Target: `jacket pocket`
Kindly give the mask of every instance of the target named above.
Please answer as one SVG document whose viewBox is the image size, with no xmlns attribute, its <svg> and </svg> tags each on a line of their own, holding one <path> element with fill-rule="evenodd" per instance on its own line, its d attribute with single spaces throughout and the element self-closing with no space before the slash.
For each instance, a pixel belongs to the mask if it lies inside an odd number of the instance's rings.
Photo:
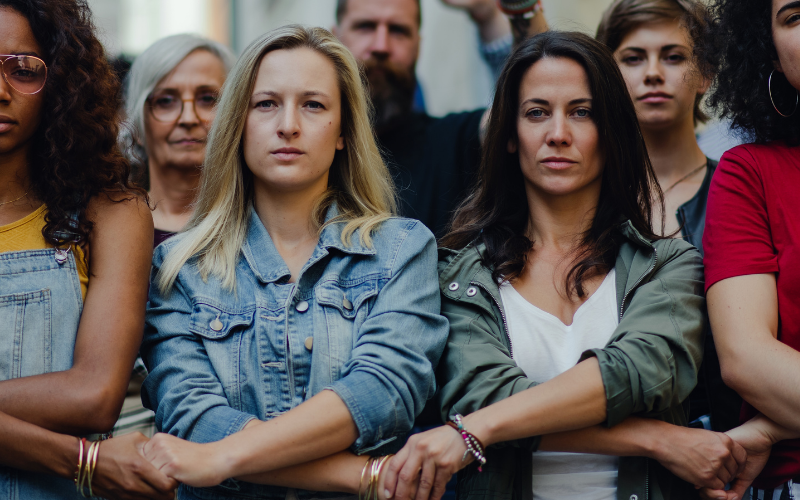
<svg viewBox="0 0 800 500">
<path fill-rule="evenodd" d="M 0 325 L 0 380 L 4 380 L 47 373 L 52 370 L 52 354 L 51 293 L 49 288 L 35 291 L 0 296 L 0 318 L 4 318 Z"/>
<path fill-rule="evenodd" d="M 242 359 L 242 355 L 247 355 L 242 347 L 243 341 L 243 333 L 251 328 L 254 319 L 255 307 L 242 310 L 233 310 L 204 302 L 196 301 L 191 314 L 189 328 L 190 332 L 200 337 L 209 360 L 224 389 L 230 405 L 234 408 L 241 410 L 241 386 L 247 379 L 244 369 L 247 365 Z"/>
<path fill-rule="evenodd" d="M 311 395 L 315 394 L 320 390 L 340 378 L 342 367 L 351 357 L 352 351 L 358 339 L 358 332 L 371 310 L 372 299 L 378 295 L 378 280 L 376 278 L 359 281 L 355 283 L 341 283 L 335 280 L 321 281 L 315 289 L 315 297 L 320 307 L 316 324 L 325 325 L 325 329 L 317 328 L 314 333 L 314 348 L 312 366 Z"/>
</svg>

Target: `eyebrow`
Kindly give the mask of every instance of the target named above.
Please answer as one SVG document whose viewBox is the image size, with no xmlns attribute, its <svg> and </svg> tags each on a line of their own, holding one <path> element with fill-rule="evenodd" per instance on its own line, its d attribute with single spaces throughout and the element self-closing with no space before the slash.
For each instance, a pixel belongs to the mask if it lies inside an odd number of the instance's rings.
<svg viewBox="0 0 800 500">
<path fill-rule="evenodd" d="M 690 49 L 684 45 L 678 44 L 669 44 L 671 45 L 666 45 L 660 48 L 660 51 L 664 51 L 671 50 L 677 48 L 682 48 L 688 50 Z M 634 47 L 625 47 L 619 50 L 627 50 L 644 53 L 647 52 L 644 48 Z M 800 4 L 800 0 L 797 0 L 797 3 Z"/>
<path fill-rule="evenodd" d="M 523 102 L 520 106 L 530 103 L 545 105 L 547 106 L 550 105 L 550 102 L 544 99 L 532 98 L 533 99 L 528 99 Z M 577 98 L 579 99 L 574 99 L 568 102 L 570 106 L 574 105 L 590 103 L 592 102 L 592 98 Z"/>
<path fill-rule="evenodd" d="M 800 0 L 796 0 L 794 1 L 789 3 L 780 8 L 776 15 L 776 18 L 780 16 L 784 11 L 789 10 L 795 8 L 800 8 Z"/>
<path fill-rule="evenodd" d="M 329 95 L 321 91 L 315 90 L 309 90 L 300 94 L 304 97 L 316 96 L 329 97 Z M 279 96 L 279 93 L 274 91 L 261 91 L 253 94 L 253 96 L 261 95 L 277 97 Z"/>
</svg>

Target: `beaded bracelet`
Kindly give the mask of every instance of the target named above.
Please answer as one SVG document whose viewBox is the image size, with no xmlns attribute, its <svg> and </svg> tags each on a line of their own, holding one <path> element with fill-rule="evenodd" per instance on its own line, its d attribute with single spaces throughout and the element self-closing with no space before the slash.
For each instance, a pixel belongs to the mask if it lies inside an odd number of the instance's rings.
<svg viewBox="0 0 800 500">
<path fill-rule="evenodd" d="M 482 473 L 482 467 L 486 464 L 485 449 L 480 440 L 473 434 L 465 429 L 463 423 L 463 417 L 457 413 L 452 416 L 450 421 L 446 424 L 459 432 L 465 442 L 467 449 L 462 457 L 462 462 L 466 460 L 467 456 L 470 454 L 479 462 L 478 471 Z"/>
</svg>

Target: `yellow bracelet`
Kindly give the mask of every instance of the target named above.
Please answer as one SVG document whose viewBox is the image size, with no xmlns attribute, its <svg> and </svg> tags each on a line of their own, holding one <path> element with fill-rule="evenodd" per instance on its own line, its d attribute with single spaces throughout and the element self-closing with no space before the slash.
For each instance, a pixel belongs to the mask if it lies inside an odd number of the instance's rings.
<svg viewBox="0 0 800 500">
<path fill-rule="evenodd" d="M 79 455 L 77 469 L 74 476 L 74 481 L 76 488 L 76 492 L 80 493 L 79 481 L 83 467 L 84 443 L 84 438 L 79 438 Z"/>
<path fill-rule="evenodd" d="M 363 469 L 362 470 L 361 476 L 359 484 L 358 495 L 358 500 L 363 500 L 362 493 L 362 487 L 364 479 L 366 472 L 368 469 L 372 460 L 372 457 L 369 457 L 365 464 Z M 369 487 L 369 482 L 367 485 L 367 490 Z"/>
<path fill-rule="evenodd" d="M 378 483 L 380 476 L 381 471 L 384 465 L 393 455 L 386 455 L 379 459 L 375 459 L 372 467 L 370 480 L 369 487 L 374 498 L 374 500 L 379 500 L 379 491 L 380 489 Z M 369 500 L 368 496 L 366 500 Z"/>
<path fill-rule="evenodd" d="M 88 473 L 88 481 L 89 497 L 93 497 L 92 482 L 93 476 L 96 469 L 97 458 L 99 452 L 100 440 L 93 442 L 93 449 L 90 449 L 90 453 L 92 456 L 90 466 Z M 87 461 L 88 463 L 88 456 Z"/>
</svg>

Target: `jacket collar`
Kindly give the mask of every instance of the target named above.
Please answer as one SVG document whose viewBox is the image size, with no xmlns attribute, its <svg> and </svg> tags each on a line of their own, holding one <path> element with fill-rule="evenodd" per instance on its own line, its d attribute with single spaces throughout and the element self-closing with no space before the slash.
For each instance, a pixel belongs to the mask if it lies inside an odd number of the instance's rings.
<svg viewBox="0 0 800 500">
<path fill-rule="evenodd" d="M 246 237 L 242 249 L 244 257 L 255 276 L 263 283 L 273 282 L 285 277 L 291 276 L 289 269 L 278 252 L 268 232 L 256 212 L 251 205 Z M 304 266 L 302 272 L 315 263 L 330 253 L 330 249 L 335 249 L 349 255 L 376 255 L 376 250 L 361 244 L 360 237 L 360 230 L 355 231 L 351 237 L 350 245 L 345 245 L 341 240 L 341 232 L 346 223 L 342 222 L 327 223 L 339 215 L 338 208 L 334 202 L 327 210 L 325 220 L 326 224 L 320 235 L 317 245 L 310 259 Z"/>
<path fill-rule="evenodd" d="M 461 250 L 455 250 L 444 248 L 439 249 L 440 270 L 440 291 L 450 298 L 458 300 L 468 287 L 462 285 L 475 281 L 483 284 L 490 290 L 494 290 L 498 286 L 491 278 L 491 270 L 484 265 L 486 250 L 485 245 L 476 240 Z M 634 246 L 645 249 L 649 255 L 654 249 L 653 242 L 643 236 L 633 225 L 629 219 L 618 225 L 619 232 Z M 452 283 L 458 283 L 459 287 L 455 291 L 449 288 Z"/>
</svg>

